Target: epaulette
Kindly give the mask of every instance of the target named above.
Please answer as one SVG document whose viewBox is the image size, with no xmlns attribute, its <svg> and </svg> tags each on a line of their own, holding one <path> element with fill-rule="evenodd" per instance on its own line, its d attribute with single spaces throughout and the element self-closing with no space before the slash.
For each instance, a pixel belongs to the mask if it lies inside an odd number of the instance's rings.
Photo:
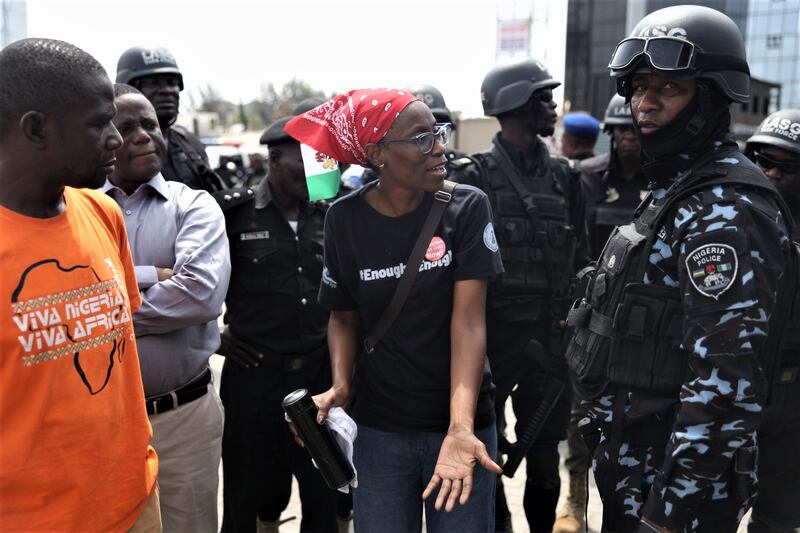
<svg viewBox="0 0 800 533">
<path fill-rule="evenodd" d="M 447 162 L 448 166 L 454 170 L 459 171 L 474 163 L 472 159 L 468 157 L 461 157 Z"/>
<path fill-rule="evenodd" d="M 318 200 L 309 202 L 311 206 L 324 212 L 328 210 L 331 204 L 331 199 L 326 199 L 322 200 Z"/>
<path fill-rule="evenodd" d="M 254 189 L 247 187 L 237 187 L 214 192 L 212 195 L 218 203 L 223 211 L 225 211 L 237 206 L 242 205 L 254 199 Z"/>
<path fill-rule="evenodd" d="M 551 155 L 552 159 L 556 160 L 560 164 L 568 168 L 570 171 L 577 172 L 579 171 L 579 164 L 578 160 L 568 158 L 561 155 Z"/>
</svg>

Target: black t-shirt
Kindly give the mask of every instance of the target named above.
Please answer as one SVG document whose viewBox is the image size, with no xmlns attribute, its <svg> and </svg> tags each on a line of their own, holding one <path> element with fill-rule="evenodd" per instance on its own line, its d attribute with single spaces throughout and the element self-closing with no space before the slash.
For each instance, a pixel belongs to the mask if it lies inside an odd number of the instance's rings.
<svg viewBox="0 0 800 533">
<path fill-rule="evenodd" d="M 364 371 L 355 404 L 354 417 L 360 424 L 384 431 L 406 432 L 419 431 L 444 432 L 449 427 L 450 367 L 450 322 L 455 281 L 488 278 L 502 272 L 503 268 L 494 232 L 489 202 L 485 194 L 472 186 L 459 184 L 434 234 L 405 305 L 387 333 L 368 357 L 361 348 Z M 433 194 L 427 194 L 419 207 L 412 212 L 397 218 L 384 216 L 368 205 L 363 194 L 373 186 L 369 185 L 333 203 L 325 220 L 325 257 L 319 300 L 323 306 L 332 310 L 358 310 L 361 323 L 360 340 L 370 333 L 390 300 L 433 201 Z M 484 369 L 475 418 L 475 428 L 481 428 L 493 423 L 493 386 L 487 361 Z"/>
</svg>

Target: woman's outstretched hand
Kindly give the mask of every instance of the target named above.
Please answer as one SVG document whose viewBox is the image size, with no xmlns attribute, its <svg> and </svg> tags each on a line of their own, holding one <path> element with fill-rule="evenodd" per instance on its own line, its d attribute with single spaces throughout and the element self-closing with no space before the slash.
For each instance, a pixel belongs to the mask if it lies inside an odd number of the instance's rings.
<svg viewBox="0 0 800 533">
<path fill-rule="evenodd" d="M 442 443 L 433 476 L 423 493 L 423 499 L 426 499 L 441 485 L 435 504 L 435 509 L 440 511 L 443 505 L 447 513 L 453 509 L 457 501 L 462 505 L 466 503 L 470 496 L 473 484 L 473 473 L 476 463 L 493 473 L 502 474 L 502 468 L 495 463 L 488 453 L 485 445 L 475 435 L 472 431 L 463 426 L 455 426 L 450 428 Z"/>
</svg>

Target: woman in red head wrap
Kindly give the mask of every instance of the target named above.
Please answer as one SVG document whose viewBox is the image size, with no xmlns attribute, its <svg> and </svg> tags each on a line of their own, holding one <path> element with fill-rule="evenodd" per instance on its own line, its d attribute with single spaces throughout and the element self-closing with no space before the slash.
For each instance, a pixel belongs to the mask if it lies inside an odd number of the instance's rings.
<svg viewBox="0 0 800 533">
<path fill-rule="evenodd" d="M 485 298 L 487 279 L 503 271 L 486 195 L 475 187 L 458 185 L 428 246 L 409 295 L 396 319 L 369 355 L 363 345 L 391 299 L 438 191 L 447 175 L 445 149 L 451 126 L 437 125 L 429 108 L 408 92 L 380 89 L 350 91 L 288 122 L 285 130 L 299 141 L 340 161 L 371 167 L 380 178 L 332 204 L 325 221 L 325 256 L 319 302 L 331 311 L 328 333 L 333 379 L 332 389 L 315 397 L 322 420 L 330 408 L 345 404 L 350 394 L 355 361 L 358 354 L 361 376 L 353 410 L 359 433 L 353 449 L 359 484 L 354 493 L 354 519 L 356 531 L 407 532 L 420 530 L 424 498 L 428 531 L 492 532 L 495 474 L 501 471 L 491 458 L 496 454 L 492 383 L 486 359 Z"/>
</svg>

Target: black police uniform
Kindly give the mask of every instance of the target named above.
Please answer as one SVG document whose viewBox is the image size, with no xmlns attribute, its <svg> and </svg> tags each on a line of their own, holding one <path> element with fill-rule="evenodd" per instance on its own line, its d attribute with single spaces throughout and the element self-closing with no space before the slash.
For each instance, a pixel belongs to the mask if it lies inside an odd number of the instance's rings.
<svg viewBox="0 0 800 533">
<path fill-rule="evenodd" d="M 317 302 L 323 259 L 323 223 L 328 204 L 321 201 L 301 206 L 296 234 L 272 199 L 269 184 L 265 178 L 254 195 L 252 189 L 233 189 L 215 194 L 225 213 L 231 252 L 232 270 L 225 319 L 233 336 L 250 344 L 265 355 L 259 367 L 244 368 L 234 361 L 225 361 L 221 383 L 221 398 L 227 412 L 223 439 L 224 501 L 223 531 L 256 531 L 256 516 L 267 521 L 276 521 L 289 501 L 292 473 L 298 478 L 302 499 L 302 532 L 336 532 L 336 493 L 328 488 L 306 452 L 294 443 L 286 424 L 280 401 L 290 392 L 303 387 L 316 394 L 328 389 L 331 382 L 326 337 L 328 314 Z"/>
<path fill-rule="evenodd" d="M 227 186 L 214 170 L 210 168 L 208 158 L 203 143 L 193 134 L 181 126 L 173 125 L 166 131 L 167 152 L 161 171 L 165 179 L 172 181 L 179 181 L 194 189 L 205 190 L 212 193 L 225 189 Z"/>
<path fill-rule="evenodd" d="M 611 164 L 612 153 L 604 153 L 582 161 L 579 167 L 581 171 L 581 183 L 586 205 L 586 215 L 591 257 L 595 258 L 599 256 L 614 227 L 630 222 L 633 212 L 647 194 L 647 179 L 640 171 L 631 179 L 626 179 L 619 171 L 619 163 Z"/>
<path fill-rule="evenodd" d="M 487 300 L 487 349 L 497 390 L 495 402 L 498 420 L 502 420 L 505 401 L 510 394 L 517 419 L 516 434 L 520 436 L 541 400 L 541 391 L 548 378 L 554 376 L 566 381 L 566 371 L 561 361 L 561 330 L 559 322 L 566 314 L 569 285 L 576 269 L 588 263 L 583 200 L 579 183 L 579 175 L 566 159 L 551 157 L 544 143 L 539 140 L 531 168 L 525 168 L 526 155 L 497 133 L 490 150 L 455 162 L 454 180 L 477 186 L 486 192 L 492 204 L 505 273 L 489 282 Z M 527 475 L 524 504 L 532 531 L 551 530 L 555 517 L 555 509 L 560 489 L 558 442 L 564 438 L 569 412 L 569 398 L 563 395 L 554 408 L 526 457 Z M 532 197 L 532 204 L 527 207 L 503 168 L 513 168 Z M 501 486 L 498 482 L 498 516 L 507 512 Z"/>
<path fill-rule="evenodd" d="M 678 173 L 653 175 L 652 193 L 637 211 L 632 223 L 613 231 L 582 301 L 570 313 L 569 326 L 577 328 L 566 355 L 582 396 L 589 401 L 590 413 L 601 434 L 595 453 L 595 474 L 604 506 L 603 531 L 633 531 L 642 515 L 673 531 L 730 531 L 752 503 L 756 458 L 755 435 L 767 397 L 771 359 L 761 351 L 775 305 L 775 292 L 787 262 L 788 234 L 774 191 L 758 169 L 737 151 L 733 141 L 715 142 L 706 155 Z"/>
</svg>

